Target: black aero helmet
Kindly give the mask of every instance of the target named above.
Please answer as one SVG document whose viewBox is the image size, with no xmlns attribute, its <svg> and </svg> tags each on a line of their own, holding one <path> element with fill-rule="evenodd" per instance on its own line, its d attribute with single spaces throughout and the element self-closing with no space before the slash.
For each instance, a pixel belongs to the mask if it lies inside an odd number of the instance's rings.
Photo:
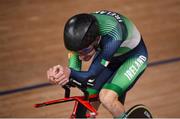
<svg viewBox="0 0 180 119">
<path fill-rule="evenodd" d="M 90 14 L 79 14 L 72 17 L 66 22 L 64 30 L 64 42 L 65 46 L 68 50 L 75 51 L 82 50 L 82 49 L 87 47 L 94 41 L 98 34 L 98 27 L 96 17 Z"/>
</svg>

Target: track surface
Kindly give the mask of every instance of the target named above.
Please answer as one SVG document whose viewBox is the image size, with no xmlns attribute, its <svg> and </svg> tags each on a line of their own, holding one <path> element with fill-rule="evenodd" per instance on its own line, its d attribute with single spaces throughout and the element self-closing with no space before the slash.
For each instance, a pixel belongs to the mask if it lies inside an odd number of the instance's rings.
<svg viewBox="0 0 180 119">
<path fill-rule="evenodd" d="M 180 0 L 140 0 L 136 1 L 130 0 L 113 0 L 109 1 L 99 0 L 84 1 L 80 0 L 73 1 L 67 0 L 55 0 L 51 1 L 47 0 L 0 0 L 0 77 L 0 92 L 22 88 L 47 83 L 46 74 L 46 70 L 53 65 L 60 64 L 67 65 L 67 52 L 63 44 L 63 30 L 64 24 L 69 17 L 77 13 L 84 12 L 90 12 L 105 9 L 120 12 L 133 20 L 141 32 L 149 51 L 149 62 L 152 63 L 131 91 L 128 93 L 125 105 L 126 109 L 128 109 L 136 104 L 142 103 L 148 106 L 156 117 L 180 117 L 180 92 L 179 94 L 180 86 L 180 60 L 179 62 L 180 54 L 180 33 Z M 43 86 L 45 87 L 36 88 L 32 90 L 21 91 L 4 95 L 0 95 L 0 117 L 68 117 L 71 112 L 73 103 L 51 106 L 46 108 L 38 109 L 33 108 L 33 104 L 51 99 L 55 99 L 63 97 L 63 90 L 57 86 Z M 99 116 L 97 117 L 111 117 L 110 113 L 106 111 L 103 107 L 100 107 Z M 79 95 L 79 91 L 75 89 L 73 92 L 74 95 Z M 85 64 L 84 68 L 87 68 L 88 64 Z"/>
</svg>

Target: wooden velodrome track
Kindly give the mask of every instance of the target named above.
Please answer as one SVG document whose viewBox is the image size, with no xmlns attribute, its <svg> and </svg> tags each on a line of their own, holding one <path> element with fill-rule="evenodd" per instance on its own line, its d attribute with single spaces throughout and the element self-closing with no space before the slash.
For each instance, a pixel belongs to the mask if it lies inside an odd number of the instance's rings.
<svg viewBox="0 0 180 119">
<path fill-rule="evenodd" d="M 46 70 L 52 66 L 58 64 L 67 65 L 67 52 L 63 44 L 63 30 L 64 24 L 69 17 L 77 13 L 84 12 L 90 12 L 105 9 L 119 12 L 132 19 L 142 33 L 149 52 L 149 60 L 150 64 L 148 68 L 132 90 L 130 90 L 127 96 L 125 107 L 127 109 L 136 104 L 142 103 L 148 106 L 152 111 L 155 117 L 180 117 L 180 39 L 180 0 L 105 0 L 73 0 L 20 0 L 0 0 L 0 93 L 0 117 L 68 117 L 72 110 L 73 103 L 68 103 L 37 109 L 33 108 L 33 104 L 52 99 L 63 98 L 63 90 L 58 86 L 40 86 L 37 88 L 27 89 L 27 87 L 37 86 L 39 84 L 47 84 L 46 74 Z M 110 113 L 106 111 L 102 106 L 100 108 L 98 117 L 111 117 Z M 72 95 L 79 95 L 79 91 L 75 89 Z M 25 88 L 19 91 L 14 89 L 20 89 L 25 86 Z M 13 90 L 15 92 L 6 92 L 9 90 Z M 85 64 L 84 68 L 87 68 L 88 64 Z"/>
</svg>

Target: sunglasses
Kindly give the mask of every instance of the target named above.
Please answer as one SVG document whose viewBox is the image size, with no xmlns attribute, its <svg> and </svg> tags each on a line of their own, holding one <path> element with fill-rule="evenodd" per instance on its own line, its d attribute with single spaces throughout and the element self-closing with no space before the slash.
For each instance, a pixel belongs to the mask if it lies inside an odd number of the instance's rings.
<svg viewBox="0 0 180 119">
<path fill-rule="evenodd" d="M 93 45 L 91 45 L 87 48 L 85 48 L 77 52 L 80 54 L 83 55 L 90 53 L 94 48 Z"/>
</svg>

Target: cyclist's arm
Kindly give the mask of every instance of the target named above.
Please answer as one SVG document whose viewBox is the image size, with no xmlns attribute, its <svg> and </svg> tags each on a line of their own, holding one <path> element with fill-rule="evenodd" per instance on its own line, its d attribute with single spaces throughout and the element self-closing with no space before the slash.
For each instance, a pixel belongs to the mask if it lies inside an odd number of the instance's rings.
<svg viewBox="0 0 180 119">
<path fill-rule="evenodd" d="M 77 53 L 75 52 L 69 52 L 68 55 L 68 64 L 69 68 L 73 69 L 77 71 L 81 71 L 81 68 L 82 62 L 83 61 L 79 60 L 79 57 Z"/>
<path fill-rule="evenodd" d="M 90 79 L 94 78 L 104 70 L 114 54 L 117 50 L 122 42 L 122 40 L 115 40 L 110 36 L 106 35 L 102 40 L 103 40 L 102 43 L 102 51 L 100 53 L 92 63 L 88 71 L 77 71 L 71 68 L 71 75 L 69 75 L 78 81 L 81 82 L 85 82 L 89 79 Z"/>
</svg>

